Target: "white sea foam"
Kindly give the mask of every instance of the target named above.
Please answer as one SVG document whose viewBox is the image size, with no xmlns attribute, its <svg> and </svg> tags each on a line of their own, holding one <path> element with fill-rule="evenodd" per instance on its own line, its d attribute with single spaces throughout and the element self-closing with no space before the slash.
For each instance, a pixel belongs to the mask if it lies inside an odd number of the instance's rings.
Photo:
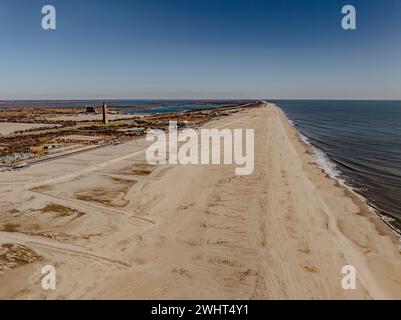
<svg viewBox="0 0 401 320">
<path fill-rule="evenodd" d="M 401 230 L 395 228 L 391 222 L 395 221 L 394 219 L 386 215 L 381 214 L 379 210 L 371 205 L 368 200 L 359 193 L 352 187 L 349 185 L 343 177 L 342 173 L 335 163 L 329 159 L 328 155 L 323 151 L 315 146 L 310 142 L 309 138 L 304 135 L 297 130 L 298 137 L 302 142 L 308 146 L 311 151 L 312 158 L 317 165 L 321 169 L 331 178 L 336 180 L 340 185 L 344 187 L 355 195 L 359 200 L 367 205 L 370 211 L 379 217 L 383 221 L 399 236 L 401 235 Z M 296 127 L 296 123 L 294 121 L 287 119 L 291 126 Z M 401 241 L 401 237 L 399 240 Z M 401 244 L 400 247 L 401 250 Z"/>
<path fill-rule="evenodd" d="M 293 121 L 288 119 L 288 121 L 291 125 L 295 127 L 296 125 L 294 121 L 293 123 Z"/>
<path fill-rule="evenodd" d="M 340 177 L 342 173 L 334 162 L 330 160 L 326 153 L 313 145 L 307 137 L 298 131 L 298 135 L 301 141 L 307 145 L 308 145 L 312 153 L 311 154 L 314 161 L 328 176 L 332 178 L 337 180 L 342 185 L 348 187 L 345 182 L 346 181 Z M 290 124 L 292 124 L 293 123 L 291 120 Z"/>
</svg>

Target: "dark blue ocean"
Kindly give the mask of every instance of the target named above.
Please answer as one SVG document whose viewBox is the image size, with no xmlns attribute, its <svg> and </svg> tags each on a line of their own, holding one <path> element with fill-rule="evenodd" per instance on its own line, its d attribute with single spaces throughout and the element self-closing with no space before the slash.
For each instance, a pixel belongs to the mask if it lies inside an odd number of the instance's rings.
<svg viewBox="0 0 401 320">
<path fill-rule="evenodd" d="M 383 214 L 385 220 L 395 228 L 401 231 L 401 101 L 360 101 L 316 100 L 277 100 L 272 102 L 283 109 L 290 120 L 305 138 L 306 142 L 314 146 L 314 156 L 319 165 L 331 176 L 340 180 L 365 197 L 370 205 L 378 210 L 379 214 Z"/>
</svg>

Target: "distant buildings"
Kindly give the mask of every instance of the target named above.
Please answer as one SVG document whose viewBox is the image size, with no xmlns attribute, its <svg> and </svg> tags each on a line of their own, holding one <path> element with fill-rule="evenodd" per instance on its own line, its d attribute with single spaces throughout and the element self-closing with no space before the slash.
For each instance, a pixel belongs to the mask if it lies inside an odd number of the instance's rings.
<svg viewBox="0 0 401 320">
<path fill-rule="evenodd" d="M 32 158 L 33 154 L 31 153 L 18 152 L 11 155 L 5 156 L 0 158 L 0 162 L 4 164 L 11 164 L 19 161 L 26 160 Z"/>
<path fill-rule="evenodd" d="M 90 107 L 86 106 L 86 108 L 85 112 L 88 113 L 96 113 L 96 111 L 94 107 Z"/>
<path fill-rule="evenodd" d="M 104 103 L 103 102 L 102 109 L 102 123 L 104 124 L 108 124 L 109 122 L 109 117 L 110 111 L 109 113 L 108 106 Z M 88 114 L 96 114 L 96 108 L 92 106 L 90 107 L 86 106 L 85 109 L 85 113 Z"/>
</svg>

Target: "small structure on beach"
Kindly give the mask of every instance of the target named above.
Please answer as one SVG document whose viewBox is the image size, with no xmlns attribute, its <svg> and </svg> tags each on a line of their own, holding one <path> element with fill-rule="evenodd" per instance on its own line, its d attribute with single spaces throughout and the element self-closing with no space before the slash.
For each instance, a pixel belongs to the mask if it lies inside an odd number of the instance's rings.
<svg viewBox="0 0 401 320">
<path fill-rule="evenodd" d="M 85 113 L 96 113 L 96 112 L 95 108 L 91 106 L 91 107 L 86 106 L 85 109 Z"/>
</svg>

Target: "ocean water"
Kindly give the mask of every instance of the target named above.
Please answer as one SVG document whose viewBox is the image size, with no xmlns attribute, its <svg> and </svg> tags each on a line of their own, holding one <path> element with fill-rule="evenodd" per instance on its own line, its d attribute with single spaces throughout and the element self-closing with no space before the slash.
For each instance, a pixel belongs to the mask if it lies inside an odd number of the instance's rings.
<svg viewBox="0 0 401 320">
<path fill-rule="evenodd" d="M 189 102 L 185 102 L 171 103 L 171 102 L 166 104 L 158 106 L 153 106 L 149 109 L 139 110 L 125 110 L 126 113 L 144 114 L 161 113 L 170 113 L 186 111 L 191 110 L 204 110 L 222 107 L 228 105 L 223 103 L 221 104 L 216 103 L 212 103 L 198 104 Z"/>
<path fill-rule="evenodd" d="M 399 232 L 401 228 L 401 101 L 381 101 L 309 100 L 271 100 L 286 113 L 289 119 L 301 134 L 302 139 L 313 146 L 315 160 L 330 176 L 337 179 L 364 197 L 367 201 L 386 222 Z"/>
</svg>

